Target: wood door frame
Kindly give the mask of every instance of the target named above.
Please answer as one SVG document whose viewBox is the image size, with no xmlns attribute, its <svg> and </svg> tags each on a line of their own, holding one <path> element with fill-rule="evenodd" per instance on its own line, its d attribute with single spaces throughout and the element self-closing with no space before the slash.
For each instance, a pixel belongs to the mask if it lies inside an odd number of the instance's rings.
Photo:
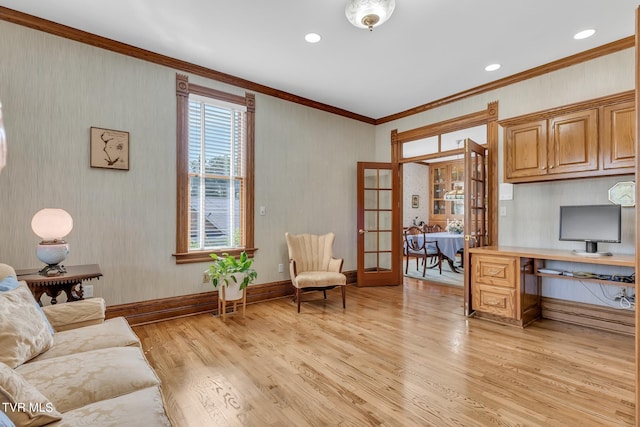
<svg viewBox="0 0 640 427">
<path fill-rule="evenodd" d="M 636 180 L 640 173 L 640 146 L 638 129 L 640 126 L 640 97 L 638 93 L 640 86 L 640 52 L 639 48 L 640 38 L 640 6 L 635 11 L 635 103 L 636 125 L 635 176 Z M 640 310 L 636 306 L 635 315 L 635 376 L 636 380 L 635 401 L 635 422 L 637 426 L 640 422 L 640 360 L 640 335 L 638 331 L 638 326 L 640 323 Z M 636 206 L 635 215 L 635 224 L 636 234 L 635 255 L 636 257 L 635 268 L 636 273 L 640 264 L 640 245 L 638 237 L 638 232 L 640 225 L 640 213 Z M 636 200 L 640 200 L 640 185 L 636 185 Z"/>
<path fill-rule="evenodd" d="M 403 164 L 435 159 L 443 156 L 443 153 L 438 153 L 407 158 L 402 157 L 402 144 L 417 140 L 455 131 L 483 125 L 487 125 L 487 215 L 488 241 L 489 245 L 498 243 L 498 208 L 499 204 L 498 159 L 498 100 L 487 104 L 487 109 L 444 121 L 400 132 L 396 129 L 391 131 L 391 162 L 398 165 L 398 189 L 394 194 L 398 199 L 394 200 L 394 204 L 399 207 L 398 221 L 393 226 L 402 229 L 403 209 Z M 446 155 L 455 154 L 464 154 L 464 148 L 457 150 L 446 151 Z M 399 279 L 401 282 L 403 270 L 399 269 Z M 398 247 L 401 251 L 401 242 L 397 241 Z"/>
</svg>

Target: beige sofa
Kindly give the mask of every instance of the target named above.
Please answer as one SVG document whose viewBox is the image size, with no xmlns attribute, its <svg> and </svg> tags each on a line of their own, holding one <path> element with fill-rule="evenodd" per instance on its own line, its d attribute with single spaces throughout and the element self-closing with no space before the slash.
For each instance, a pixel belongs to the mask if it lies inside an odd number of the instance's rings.
<svg viewBox="0 0 640 427">
<path fill-rule="evenodd" d="M 105 306 L 104 300 L 97 298 L 43 307 L 37 305 L 25 282 L 18 282 L 13 269 L 5 264 L 0 264 L 0 426 L 93 426 L 172 426 L 164 409 L 159 380 L 145 358 L 138 339 L 124 318 L 104 320 Z"/>
</svg>

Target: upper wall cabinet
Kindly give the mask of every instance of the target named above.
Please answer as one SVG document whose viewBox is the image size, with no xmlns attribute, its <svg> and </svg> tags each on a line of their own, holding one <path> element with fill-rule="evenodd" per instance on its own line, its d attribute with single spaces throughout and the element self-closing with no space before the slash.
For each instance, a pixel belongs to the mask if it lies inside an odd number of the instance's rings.
<svg viewBox="0 0 640 427">
<path fill-rule="evenodd" d="M 632 168 L 635 166 L 635 145 L 636 133 L 634 100 L 613 105 L 603 107 L 604 116 L 603 147 L 602 145 L 603 169 Z"/>
<path fill-rule="evenodd" d="M 616 95 L 505 120 L 499 122 L 504 130 L 504 161 L 505 181 L 514 183 L 553 180 L 634 173 L 635 151 L 635 126 L 634 93 L 632 91 Z"/>
</svg>

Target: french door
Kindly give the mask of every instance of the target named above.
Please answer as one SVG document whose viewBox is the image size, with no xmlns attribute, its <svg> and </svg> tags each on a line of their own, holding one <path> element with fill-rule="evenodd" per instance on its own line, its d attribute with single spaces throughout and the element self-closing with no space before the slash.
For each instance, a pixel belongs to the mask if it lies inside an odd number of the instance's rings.
<svg viewBox="0 0 640 427">
<path fill-rule="evenodd" d="M 471 268 L 469 252 L 470 247 L 486 246 L 488 242 L 487 223 L 487 172 L 486 149 L 468 138 L 465 141 L 465 169 L 464 174 L 465 178 L 464 219 L 464 252 L 463 256 L 464 274 L 464 312 L 467 317 L 473 312 L 471 293 Z"/>
<path fill-rule="evenodd" d="M 402 273 L 400 256 L 402 247 L 400 214 L 399 179 L 398 164 L 373 162 L 358 162 L 357 215 L 358 236 L 357 251 L 358 266 L 357 275 L 357 286 L 377 286 L 398 285 L 402 283 Z"/>
</svg>

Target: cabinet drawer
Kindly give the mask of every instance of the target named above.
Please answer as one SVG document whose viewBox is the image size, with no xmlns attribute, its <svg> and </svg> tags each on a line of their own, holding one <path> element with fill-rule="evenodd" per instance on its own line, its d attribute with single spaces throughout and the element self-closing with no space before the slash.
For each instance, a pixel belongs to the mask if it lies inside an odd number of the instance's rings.
<svg viewBox="0 0 640 427">
<path fill-rule="evenodd" d="M 513 289 L 517 288 L 517 257 L 508 257 L 481 255 L 474 255 L 472 258 L 472 280 L 475 285 L 489 285 Z"/>
<path fill-rule="evenodd" d="M 476 311 L 479 311 L 496 315 L 509 318 L 516 319 L 516 291 L 502 288 L 483 285 L 479 285 L 474 288 L 474 293 L 473 297 Z"/>
</svg>

